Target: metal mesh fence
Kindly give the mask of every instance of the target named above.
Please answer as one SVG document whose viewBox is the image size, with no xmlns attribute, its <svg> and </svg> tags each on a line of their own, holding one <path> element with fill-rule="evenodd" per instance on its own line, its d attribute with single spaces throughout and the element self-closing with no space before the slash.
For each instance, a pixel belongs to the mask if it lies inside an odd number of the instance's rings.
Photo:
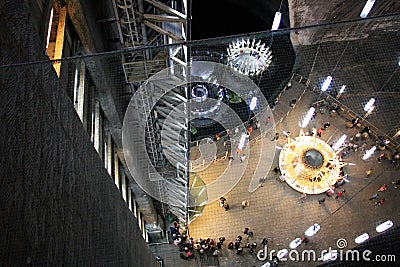
<svg viewBox="0 0 400 267">
<path fill-rule="evenodd" d="M 104 161 L 107 157 L 107 134 L 111 135 L 117 152 L 123 155 L 122 130 L 126 111 L 133 96 L 156 74 L 165 69 L 173 62 L 177 65 L 187 57 L 192 64 L 199 62 L 214 62 L 225 66 L 229 65 L 228 47 L 233 44 L 238 44 L 238 53 L 242 55 L 242 69 L 251 68 L 251 64 L 256 64 L 260 51 L 256 44 L 260 42 L 273 53 L 269 66 L 262 72 L 248 77 L 260 90 L 268 105 L 261 113 L 266 110 L 271 113 L 271 129 L 261 131 L 260 127 L 267 124 L 266 117 L 257 117 L 250 104 L 251 97 L 243 87 L 243 95 L 236 95 L 231 88 L 222 86 L 218 80 L 191 81 L 188 74 L 166 72 L 166 81 L 161 79 L 157 81 L 169 88 L 175 86 L 172 96 L 159 94 L 158 109 L 146 104 L 149 99 L 143 98 L 136 104 L 148 110 L 151 115 L 142 117 L 144 128 L 147 153 L 154 164 L 155 170 L 165 176 L 176 176 L 176 170 L 162 156 L 161 137 L 156 134 L 163 128 L 161 110 L 171 111 L 167 105 L 177 105 L 185 101 L 178 99 L 195 100 L 204 96 L 203 85 L 210 91 L 210 96 L 217 100 L 219 89 L 223 90 L 223 102 L 238 114 L 245 130 L 250 131 L 248 127 L 253 126 L 247 138 L 251 146 L 266 137 L 273 141 L 275 133 L 289 129 L 293 133 L 299 131 L 299 122 L 306 111 L 312 106 L 318 107 L 317 116 L 331 115 L 333 109 L 343 118 L 338 124 L 352 121 L 357 118 L 363 127 L 368 126 L 371 130 L 373 139 L 369 139 L 368 148 L 380 137 L 389 141 L 388 148 L 392 157 L 399 148 L 400 115 L 400 54 L 399 15 L 297 29 L 257 33 L 189 42 L 184 44 L 143 48 L 69 58 L 54 62 L 61 63 L 61 73 L 59 79 L 52 86 L 71 101 L 91 141 Z M 227 129 L 219 122 L 208 122 L 202 117 L 202 123 L 189 125 L 188 146 L 193 156 L 188 162 L 192 172 L 198 169 L 205 172 L 202 177 L 206 184 L 213 183 L 229 165 L 229 158 L 240 143 L 240 133 L 232 144 L 230 137 L 235 134 L 235 127 Z M 37 80 L 49 81 L 48 76 L 55 76 L 50 62 L 40 62 L 14 66 L 0 66 L 0 76 L 5 79 L 27 68 L 35 69 L 36 77 L 19 77 L 34 87 Z M 270 168 L 277 160 L 276 155 L 270 154 L 267 166 L 257 177 L 250 176 L 257 181 L 239 185 L 246 191 L 254 191 L 262 185 L 270 174 Z M 207 154 L 207 162 L 197 162 L 201 168 L 189 164 L 197 160 L 198 146 L 205 139 L 215 143 L 217 148 L 214 157 Z M 164 192 L 165 184 L 158 182 L 148 193 L 162 202 L 179 205 L 168 198 L 168 194 Z M 245 161 L 252 174 L 258 173 L 260 153 L 258 149 L 246 158 L 234 160 Z M 320 91 L 327 76 L 332 76 L 332 81 L 325 92 Z M 371 98 L 375 99 L 373 111 L 364 110 L 365 105 Z M 338 134 L 332 134 L 326 142 L 332 143 L 338 138 Z M 238 183 L 234 183 L 224 192 L 220 192 L 221 196 L 228 193 Z M 221 165 L 222 169 L 214 167 L 207 169 L 203 168 L 207 164 Z M 155 98 L 150 85 L 148 98 Z M 362 128 L 353 131 L 352 125 L 349 135 L 353 135 Z M 162 97 L 178 98 L 169 102 Z M 319 127 L 322 120 L 312 126 Z M 267 149 L 275 149 L 274 143 Z M 148 175 L 155 179 L 154 172 Z M 177 59 L 169 58 L 173 53 Z M 132 60 L 143 57 L 142 61 Z M 197 88 L 193 96 L 193 88 Z M 250 157 L 257 160 L 251 162 Z M 176 77 L 182 78 L 177 82 Z"/>
</svg>

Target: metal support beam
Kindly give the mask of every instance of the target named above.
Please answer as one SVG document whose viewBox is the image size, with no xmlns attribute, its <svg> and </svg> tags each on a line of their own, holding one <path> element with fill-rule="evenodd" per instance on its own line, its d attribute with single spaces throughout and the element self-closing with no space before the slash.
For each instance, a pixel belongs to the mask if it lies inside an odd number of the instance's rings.
<svg viewBox="0 0 400 267">
<path fill-rule="evenodd" d="M 187 16 L 184 14 L 162 3 L 158 1 L 152 0 L 143 0 L 147 2 L 170 15 L 177 16 L 185 20 L 187 19 Z"/>
<path fill-rule="evenodd" d="M 167 31 L 160 27 L 148 21 L 144 21 L 144 24 L 149 27 L 158 32 L 164 35 L 166 35 L 173 39 L 174 40 L 178 42 L 182 42 L 185 40 L 181 38 L 168 31 Z"/>
<path fill-rule="evenodd" d="M 171 22 L 180 23 L 184 23 L 186 22 L 185 20 L 181 18 L 176 16 L 160 15 L 147 14 L 143 14 L 143 18 L 149 21 L 162 22 Z"/>
</svg>

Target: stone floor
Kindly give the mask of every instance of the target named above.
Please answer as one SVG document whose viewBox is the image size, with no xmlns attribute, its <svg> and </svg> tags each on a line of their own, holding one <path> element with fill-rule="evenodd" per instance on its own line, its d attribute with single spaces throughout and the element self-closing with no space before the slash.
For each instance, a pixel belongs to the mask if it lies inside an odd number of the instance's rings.
<svg viewBox="0 0 400 267">
<path fill-rule="evenodd" d="M 164 259 L 164 266 L 232 266 L 261 266 L 264 262 L 258 260 L 255 255 L 250 255 L 246 249 L 243 254 L 238 255 L 224 246 L 230 241 L 234 241 L 238 235 L 244 236 L 242 231 L 247 226 L 255 235 L 250 241 L 260 243 L 263 238 L 267 238 L 269 253 L 272 250 L 289 249 L 289 243 L 296 238 L 304 236 L 304 231 L 314 223 L 320 224 L 321 228 L 315 235 L 309 238 L 309 243 L 300 245 L 297 249 L 300 255 L 305 250 L 314 250 L 318 258 L 323 250 L 338 249 L 336 242 L 340 239 L 348 245 L 342 251 L 356 246 L 354 238 L 366 231 L 372 238 L 378 235 L 374 228 L 379 224 L 389 219 L 393 221 L 395 226 L 400 224 L 399 210 L 397 203 L 400 203 L 400 188 L 395 188 L 391 182 L 399 178 L 399 170 L 387 162 L 377 163 L 377 152 L 369 160 L 362 160 L 363 153 L 360 149 L 356 152 L 352 151 L 343 160 L 349 164 L 344 169 L 350 180 L 338 189 L 345 189 L 344 197 L 337 198 L 327 196 L 324 204 L 319 204 L 318 200 L 326 195 L 308 195 L 304 201 L 299 200 L 301 193 L 294 190 L 285 183 L 280 182 L 272 170 L 268 173 L 263 184 L 253 193 L 249 193 L 249 183 L 256 164 L 257 155 L 250 154 L 245 173 L 241 180 L 231 191 L 224 195 L 230 205 L 230 209 L 226 211 L 220 207 L 218 201 L 208 204 L 201 215 L 189 225 L 189 233 L 193 239 L 226 236 L 226 241 L 217 260 L 198 255 L 192 260 L 183 260 L 179 258 L 178 248 L 173 245 L 152 246 L 153 251 Z M 294 82 L 292 88 L 282 93 L 279 101 L 273 112 L 277 132 L 290 131 L 293 136 L 299 133 L 299 119 L 319 96 L 309 90 L 304 90 L 305 85 Z M 346 118 L 341 116 L 332 117 L 326 112 L 322 114 L 318 111 L 315 119 L 311 121 L 309 127 L 321 127 L 324 122 L 329 121 L 331 125 L 322 135 L 322 139 L 331 144 L 343 134 L 352 137 L 360 130 L 356 128 L 346 128 Z M 281 262 L 279 266 L 316 266 L 322 264 L 321 260 L 289 261 Z M 379 206 L 369 199 L 385 182 L 389 188 L 384 192 L 379 192 L 380 197 L 386 197 L 386 204 Z M 286 143 L 286 138 L 279 138 L 276 142 L 276 151 L 272 166 L 278 166 L 279 149 Z M 227 168 L 227 161 L 221 161 L 210 166 L 215 174 L 221 173 L 221 168 Z M 257 153 L 260 142 L 250 144 L 252 153 Z M 292 109 L 289 104 L 293 98 L 300 99 Z M 244 200 L 249 201 L 249 206 L 243 209 L 240 203 Z M 375 140 L 367 140 L 368 149 L 375 144 Z M 271 142 L 273 133 L 266 137 L 266 142 Z M 366 171 L 370 168 L 374 170 L 368 178 Z M 232 164 L 245 164 L 236 161 Z M 255 252 L 262 248 L 258 246 Z"/>
</svg>

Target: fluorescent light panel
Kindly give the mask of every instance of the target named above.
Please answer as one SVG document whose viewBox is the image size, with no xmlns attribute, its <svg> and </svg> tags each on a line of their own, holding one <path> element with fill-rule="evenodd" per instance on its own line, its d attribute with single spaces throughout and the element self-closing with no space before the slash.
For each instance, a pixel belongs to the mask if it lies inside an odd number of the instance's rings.
<svg viewBox="0 0 400 267">
<path fill-rule="evenodd" d="M 347 135 L 345 134 L 340 137 L 340 138 L 332 147 L 335 151 L 339 149 L 343 144 L 347 137 Z"/>
<path fill-rule="evenodd" d="M 244 146 L 246 138 L 246 134 L 242 134 L 238 147 L 241 151 L 242 150 Z"/>
<path fill-rule="evenodd" d="M 369 111 L 372 106 L 374 105 L 375 101 L 374 97 L 373 99 L 372 97 L 366 104 L 364 107 L 364 111 Z"/>
<path fill-rule="evenodd" d="M 300 126 L 301 128 L 305 128 L 307 126 L 311 119 L 315 111 L 315 108 L 313 107 L 311 107 L 309 111 L 307 113 L 305 117 L 301 123 Z"/>
<path fill-rule="evenodd" d="M 329 87 L 331 83 L 332 79 L 332 77 L 331 76 L 327 76 L 327 77 L 323 83 L 321 87 L 321 91 L 325 92 Z"/>
<path fill-rule="evenodd" d="M 339 93 L 341 94 L 345 91 L 346 87 L 346 85 L 343 85 L 340 90 Z"/>
<path fill-rule="evenodd" d="M 366 152 L 362 158 L 364 160 L 368 159 L 375 151 L 376 150 L 376 146 L 373 147 Z"/>
<path fill-rule="evenodd" d="M 50 13 L 50 17 L 48 25 L 47 39 L 46 42 L 46 50 L 48 47 L 50 38 L 52 25 L 53 17 L 53 8 L 52 8 Z"/>
<path fill-rule="evenodd" d="M 275 15 L 271 30 L 273 31 L 278 29 L 281 21 L 281 16 L 283 15 L 279 12 L 276 12 Z"/>
<path fill-rule="evenodd" d="M 250 110 L 253 111 L 255 108 L 257 104 L 257 99 L 258 101 L 257 97 L 253 97 L 251 100 L 250 106 Z"/>
<path fill-rule="evenodd" d="M 369 13 L 371 10 L 375 2 L 375 0 L 368 0 L 365 5 L 360 15 L 361 18 L 366 18 Z"/>
</svg>

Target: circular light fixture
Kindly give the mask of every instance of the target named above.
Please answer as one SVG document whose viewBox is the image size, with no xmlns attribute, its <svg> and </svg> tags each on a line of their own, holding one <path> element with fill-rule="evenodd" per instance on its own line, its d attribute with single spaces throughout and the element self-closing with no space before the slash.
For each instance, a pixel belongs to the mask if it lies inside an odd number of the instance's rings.
<svg viewBox="0 0 400 267">
<path fill-rule="evenodd" d="M 202 102 L 206 100 L 208 96 L 208 89 L 203 85 L 197 85 L 193 87 L 191 91 L 192 99 L 193 99 L 197 102 Z"/>
<path fill-rule="evenodd" d="M 228 64 L 237 71 L 245 75 L 253 76 L 260 74 L 268 68 L 272 61 L 272 53 L 269 47 L 267 46 L 259 40 L 257 43 L 254 38 L 251 42 L 249 39 L 245 40 L 243 39 L 232 42 L 229 46 L 227 50 L 228 54 Z"/>
<path fill-rule="evenodd" d="M 331 146 L 321 139 L 310 136 L 305 136 L 301 135 L 287 143 L 282 149 L 279 156 L 279 164 L 282 174 L 285 175 L 285 180 L 289 186 L 300 192 L 310 194 L 318 194 L 327 192 L 340 178 L 340 168 L 348 164 L 340 159 L 337 154 Z"/>
</svg>

